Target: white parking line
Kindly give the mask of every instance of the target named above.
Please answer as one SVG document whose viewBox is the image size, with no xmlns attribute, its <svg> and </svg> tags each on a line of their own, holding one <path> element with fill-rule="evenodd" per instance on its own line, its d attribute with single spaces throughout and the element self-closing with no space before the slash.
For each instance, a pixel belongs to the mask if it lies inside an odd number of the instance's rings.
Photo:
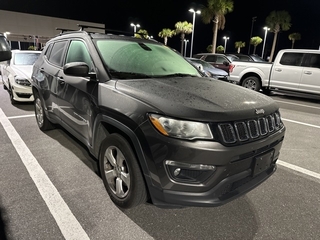
<svg viewBox="0 0 320 240">
<path fill-rule="evenodd" d="M 20 157 L 22 161 L 43 198 L 61 231 L 66 240 L 88 240 L 90 239 L 65 202 L 55 187 L 28 148 L 15 129 L 4 113 L 0 107 L 0 122 L 7 134 Z"/>
<path fill-rule="evenodd" d="M 317 109 L 320 109 L 320 107 L 313 106 L 301 104 L 289 102 L 277 100 L 274 101 L 278 102 L 288 104 L 300 106 L 305 107 Z"/>
<path fill-rule="evenodd" d="M 29 115 L 24 115 L 16 116 L 6 117 L 9 119 L 14 119 L 28 117 L 35 117 L 35 114 L 31 114 Z"/>
<path fill-rule="evenodd" d="M 320 126 L 319 125 L 315 125 L 301 122 L 293 120 L 282 118 L 281 117 L 282 120 L 290 122 L 299 124 L 311 127 L 318 128 L 320 129 Z"/>
<path fill-rule="evenodd" d="M 282 166 L 286 167 L 298 172 L 302 173 L 306 175 L 311 176 L 315 178 L 320 179 L 320 174 L 303 168 L 297 166 L 280 160 L 278 160 L 277 163 Z"/>
</svg>

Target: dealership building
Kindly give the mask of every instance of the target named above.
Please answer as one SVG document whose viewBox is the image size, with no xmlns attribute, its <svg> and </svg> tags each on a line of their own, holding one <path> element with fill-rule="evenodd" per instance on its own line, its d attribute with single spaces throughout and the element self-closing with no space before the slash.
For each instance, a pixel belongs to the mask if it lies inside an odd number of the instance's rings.
<svg viewBox="0 0 320 240">
<path fill-rule="evenodd" d="M 18 49 L 25 50 L 31 47 L 35 49 L 41 49 L 45 45 L 48 40 L 57 35 L 63 31 L 63 29 L 68 30 L 78 30 L 81 28 L 78 25 L 94 26 L 102 29 L 95 29 L 94 32 L 104 32 L 103 27 L 104 29 L 105 25 L 100 23 L 86 22 L 82 21 L 59 18 L 30 14 L 8 11 L 4 10 L 0 10 L 0 32 L 5 34 L 9 42 L 12 49 Z M 90 28 L 87 30 L 90 31 Z"/>
</svg>

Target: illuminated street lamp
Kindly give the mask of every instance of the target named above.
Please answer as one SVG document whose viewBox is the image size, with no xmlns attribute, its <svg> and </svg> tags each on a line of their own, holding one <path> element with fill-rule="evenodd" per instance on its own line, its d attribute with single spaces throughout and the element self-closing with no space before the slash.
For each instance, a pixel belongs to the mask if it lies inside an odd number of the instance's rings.
<svg viewBox="0 0 320 240">
<path fill-rule="evenodd" d="M 137 27 L 141 27 L 140 26 L 139 24 L 135 24 L 131 23 L 130 25 L 134 28 L 134 35 L 136 32 Z"/>
<path fill-rule="evenodd" d="M 266 27 L 262 28 L 265 30 L 265 33 L 263 45 L 262 53 L 261 57 L 263 58 L 264 56 L 264 52 L 265 46 L 267 35 L 268 30 L 270 30 L 270 28 Z"/>
<path fill-rule="evenodd" d="M 226 51 L 227 40 L 230 38 L 225 36 L 222 38 L 225 40 L 224 49 L 224 54 Z"/>
<path fill-rule="evenodd" d="M 190 40 L 184 39 L 185 48 L 184 53 L 184 57 L 186 57 L 186 53 L 187 45 L 189 41 Z"/>
<path fill-rule="evenodd" d="M 195 14 L 201 14 L 201 11 L 199 10 L 195 11 L 194 9 L 189 9 L 189 11 L 193 13 L 193 26 L 192 33 L 191 42 L 190 57 L 192 57 L 193 43 L 194 34 L 195 28 Z"/>
</svg>

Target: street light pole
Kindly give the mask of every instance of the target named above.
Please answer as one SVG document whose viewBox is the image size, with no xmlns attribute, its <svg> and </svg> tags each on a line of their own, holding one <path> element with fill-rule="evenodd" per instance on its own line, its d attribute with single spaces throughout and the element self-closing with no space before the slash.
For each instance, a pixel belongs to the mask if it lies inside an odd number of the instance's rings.
<svg viewBox="0 0 320 240">
<path fill-rule="evenodd" d="M 252 17 L 252 21 L 251 30 L 249 42 L 248 53 L 250 56 L 250 48 L 251 44 L 250 44 L 252 36 L 253 29 L 253 25 L 256 20 L 257 17 L 255 16 L 256 17 Z"/>
<path fill-rule="evenodd" d="M 141 25 L 132 23 L 130 24 L 134 29 L 134 35 L 136 32 L 137 27 L 141 27 L 139 26 Z"/>
<path fill-rule="evenodd" d="M 194 36 L 195 26 L 195 14 L 199 14 L 202 12 L 199 10 L 195 11 L 194 9 L 189 9 L 189 11 L 193 13 L 193 26 L 192 33 L 191 42 L 190 57 L 192 57 L 193 43 Z"/>
<path fill-rule="evenodd" d="M 265 33 L 263 46 L 262 53 L 261 57 L 264 58 L 264 52 L 266 41 L 268 29 L 269 30 L 271 29 L 267 27 L 262 28 L 265 30 Z"/>
<path fill-rule="evenodd" d="M 227 40 L 230 38 L 225 36 L 222 38 L 225 40 L 224 49 L 224 54 L 226 52 Z"/>
<path fill-rule="evenodd" d="M 186 57 L 187 43 L 188 45 L 189 40 L 185 39 L 184 40 L 185 48 L 184 53 L 184 57 Z"/>
</svg>

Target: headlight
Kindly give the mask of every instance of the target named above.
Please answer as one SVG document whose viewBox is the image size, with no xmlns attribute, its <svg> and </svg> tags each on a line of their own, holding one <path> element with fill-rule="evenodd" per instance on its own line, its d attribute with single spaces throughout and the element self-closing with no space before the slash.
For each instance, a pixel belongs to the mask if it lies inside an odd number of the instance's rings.
<svg viewBox="0 0 320 240">
<path fill-rule="evenodd" d="M 20 85 L 27 86 L 31 86 L 31 83 L 25 78 L 19 76 L 15 76 L 14 78 L 16 83 Z"/>
<path fill-rule="evenodd" d="M 154 127 L 161 133 L 166 136 L 168 136 L 178 138 L 191 140 L 194 139 L 213 139 L 213 137 L 208 124 L 204 123 L 196 122 L 192 121 L 178 120 L 171 118 L 166 117 L 159 115 L 153 114 L 149 114 L 149 118 Z"/>
</svg>

